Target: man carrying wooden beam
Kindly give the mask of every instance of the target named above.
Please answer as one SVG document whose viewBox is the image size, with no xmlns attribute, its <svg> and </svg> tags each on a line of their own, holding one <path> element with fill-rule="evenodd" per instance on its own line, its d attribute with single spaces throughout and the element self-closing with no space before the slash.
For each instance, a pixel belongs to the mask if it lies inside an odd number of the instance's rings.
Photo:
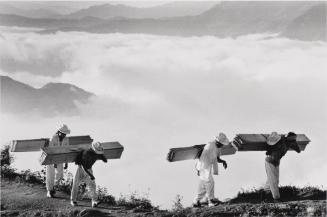
<svg viewBox="0 0 327 217">
<path fill-rule="evenodd" d="M 279 167 L 281 158 L 286 154 L 289 148 L 294 149 L 297 153 L 301 152 L 300 148 L 296 140 L 297 135 L 293 132 L 289 132 L 286 137 L 284 135 L 280 135 L 275 132 L 272 132 L 267 139 L 267 143 L 268 145 L 266 154 L 265 165 L 266 172 L 267 176 L 267 180 L 265 188 L 266 190 L 270 189 L 274 200 L 274 202 L 280 202 L 280 195 L 278 186 L 279 184 Z"/>
<path fill-rule="evenodd" d="M 55 181 L 58 183 L 62 178 L 63 180 L 63 169 L 67 169 L 69 163 L 65 163 L 65 167 L 64 168 L 62 162 L 61 164 L 57 164 L 47 165 L 46 168 L 46 181 L 47 197 L 51 197 L 50 198 L 54 197 L 55 191 L 54 189 Z M 58 130 L 49 143 L 49 147 L 63 146 L 67 146 L 69 144 L 66 135 L 70 134 L 70 130 L 67 126 L 67 125 L 63 124 Z"/>
<path fill-rule="evenodd" d="M 209 142 L 205 146 L 196 164 L 196 167 L 200 181 L 199 182 L 197 195 L 194 200 L 193 207 L 200 207 L 202 202 L 206 202 L 203 200 L 208 200 L 208 205 L 209 207 L 217 205 L 220 201 L 214 197 L 214 180 L 212 174 L 218 175 L 218 163 L 222 163 L 225 169 L 227 168 L 227 164 L 225 160 L 220 159 L 221 149 L 224 145 L 229 145 L 229 141 L 224 133 L 220 133 L 218 137 L 216 135 L 215 139 Z"/>
<path fill-rule="evenodd" d="M 73 184 L 71 194 L 71 205 L 76 207 L 77 203 L 77 198 L 80 181 L 86 183 L 90 191 L 91 195 L 92 203 L 91 201 L 92 207 L 96 207 L 98 204 L 96 192 L 96 187 L 95 178 L 93 174 L 92 167 L 94 163 L 98 160 L 103 160 L 106 164 L 107 160 L 107 159 L 104 154 L 104 150 L 100 142 L 97 142 L 92 144 L 91 148 L 81 151 L 77 156 L 74 163 L 78 165 L 76 172 L 74 176 Z"/>
</svg>

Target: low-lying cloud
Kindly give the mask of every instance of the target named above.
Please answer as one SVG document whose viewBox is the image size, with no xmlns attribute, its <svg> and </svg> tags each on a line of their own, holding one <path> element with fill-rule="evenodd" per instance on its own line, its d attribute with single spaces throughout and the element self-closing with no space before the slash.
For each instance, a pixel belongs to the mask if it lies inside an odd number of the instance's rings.
<svg viewBox="0 0 327 217">
<path fill-rule="evenodd" d="M 2 142 L 13 139 L 19 135 L 41 137 L 54 133 L 53 129 L 44 130 L 45 126 L 54 128 L 57 123 L 64 122 L 70 125 L 75 135 L 88 133 L 99 141 L 118 140 L 126 147 L 123 159 L 104 166 L 99 164 L 96 169 L 99 175 L 99 184 L 106 185 L 117 194 L 128 190 L 128 185 L 145 191 L 151 187 L 150 194 L 156 203 L 168 206 L 177 193 L 184 195 L 185 203 L 190 203 L 195 192 L 197 179 L 193 170 L 195 162 L 165 163 L 165 155 L 170 147 L 187 146 L 205 142 L 220 131 L 225 131 L 231 139 L 237 133 L 255 133 L 276 131 L 285 132 L 291 130 L 307 134 L 312 141 L 305 152 L 298 155 L 291 153 L 283 159 L 281 171 L 281 184 L 324 184 L 325 176 L 322 172 L 326 165 L 325 161 L 327 120 L 326 73 L 327 44 L 320 42 L 306 42 L 281 38 L 273 38 L 262 35 L 240 37 L 235 39 L 210 37 L 192 37 L 188 38 L 129 34 L 93 34 L 73 32 L 44 35 L 33 33 L 5 32 L 0 40 L 0 48 L 1 73 L 35 86 L 51 81 L 71 83 L 99 96 L 89 105 L 80 105 L 81 116 L 69 118 L 53 117 L 34 123 L 34 117 L 22 120 L 12 116 L 4 119 L 9 126 L 1 129 L 4 136 Z M 264 153 L 240 153 L 236 155 L 225 157 L 230 164 L 229 168 L 217 178 L 217 194 L 221 199 L 235 195 L 240 188 L 256 186 L 265 182 L 264 165 Z M 14 134 L 8 131 L 16 129 L 17 124 L 33 129 L 33 134 L 24 134 L 25 130 L 20 128 Z M 109 174 L 100 173 L 100 169 L 106 169 Z M 39 134 L 34 130 L 42 128 Z M 170 189 L 162 193 L 163 188 Z"/>
</svg>

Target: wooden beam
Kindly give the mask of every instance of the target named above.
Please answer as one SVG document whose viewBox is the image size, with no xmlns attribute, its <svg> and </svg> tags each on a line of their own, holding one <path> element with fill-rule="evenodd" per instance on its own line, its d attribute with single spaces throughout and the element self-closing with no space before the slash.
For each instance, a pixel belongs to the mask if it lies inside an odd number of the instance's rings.
<svg viewBox="0 0 327 217">
<path fill-rule="evenodd" d="M 268 146 L 266 142 L 269 135 L 270 134 L 237 134 L 233 142 L 236 146 L 238 149 L 238 151 L 266 151 Z M 297 134 L 297 136 L 296 140 L 302 152 L 303 151 L 304 151 L 307 145 L 310 141 L 310 140 L 306 135 L 302 134 Z M 280 134 L 283 135 L 285 134 Z M 289 149 L 292 150 L 294 149 Z"/>
<path fill-rule="evenodd" d="M 11 143 L 11 147 L 10 151 L 13 152 L 34 152 L 42 150 L 40 149 L 47 146 L 50 140 L 49 138 L 42 138 L 40 139 L 20 140 L 13 140 Z M 91 144 L 94 140 L 88 135 L 84 136 L 75 136 L 67 137 L 68 139 L 68 143 L 69 145 L 86 144 Z"/>
<path fill-rule="evenodd" d="M 67 137 L 68 139 L 68 144 L 71 145 L 86 144 L 90 144 L 94 141 L 93 140 L 89 135 L 84 135 L 86 136 L 73 136 Z"/>
<path fill-rule="evenodd" d="M 27 152 L 40 151 L 40 148 L 45 146 L 45 145 L 49 143 L 49 139 L 47 138 L 42 138 L 40 139 L 21 140 L 14 140 L 11 142 L 11 146 L 10 151 L 13 152 Z"/>
<path fill-rule="evenodd" d="M 66 146 L 48 147 L 42 148 L 42 152 L 40 160 L 40 163 L 43 165 L 55 164 L 64 163 L 74 162 L 76 158 L 76 157 L 80 151 L 85 150 L 91 148 L 91 144 L 82 144 L 78 145 L 70 146 Z M 121 156 L 124 149 L 124 147 L 118 142 L 107 142 L 105 143 L 101 143 L 104 149 L 104 154 L 107 159 L 119 159 Z"/>
<path fill-rule="evenodd" d="M 168 154 L 167 155 L 167 160 L 170 162 L 181 161 L 186 160 L 190 160 L 199 158 L 205 145 L 206 144 L 201 144 L 203 145 L 197 145 L 189 147 L 174 148 L 170 149 Z M 230 155 L 235 154 L 236 150 L 232 145 L 223 146 L 223 147 L 221 151 L 221 155 Z"/>
</svg>

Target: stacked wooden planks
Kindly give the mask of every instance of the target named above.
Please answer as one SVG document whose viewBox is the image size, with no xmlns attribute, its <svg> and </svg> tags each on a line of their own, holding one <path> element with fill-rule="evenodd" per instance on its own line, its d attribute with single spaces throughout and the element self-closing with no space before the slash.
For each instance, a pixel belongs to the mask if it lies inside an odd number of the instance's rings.
<svg viewBox="0 0 327 217">
<path fill-rule="evenodd" d="M 188 147 L 174 148 L 172 148 L 170 149 L 168 154 L 167 155 L 167 159 L 169 162 L 173 162 L 178 161 L 195 159 L 199 158 L 202 152 L 205 145 L 206 144 L 201 144 L 203 145 L 196 145 Z M 222 147 L 221 151 L 221 155 L 230 155 L 235 154 L 236 150 L 231 144 L 230 145 L 224 146 Z"/>
<path fill-rule="evenodd" d="M 11 148 L 10 151 L 13 152 L 33 152 L 40 151 L 42 147 L 43 148 L 47 146 L 48 146 L 50 139 L 48 138 L 43 138 L 39 139 L 21 140 L 13 140 L 11 144 Z M 67 137 L 68 139 L 68 144 L 71 145 L 86 144 L 90 144 L 94 141 L 93 140 L 89 135 L 84 135 L 86 136 L 73 136 Z"/>
<path fill-rule="evenodd" d="M 269 135 L 270 134 L 237 134 L 235 138 L 234 139 L 233 144 L 237 147 L 238 151 L 266 151 L 268 146 L 266 142 Z M 306 135 L 302 134 L 297 134 L 297 138 L 296 140 L 302 152 L 306 147 L 310 140 Z"/>
<path fill-rule="evenodd" d="M 43 165 L 55 164 L 73 162 L 75 161 L 77 155 L 82 151 L 91 148 L 91 144 L 79 144 L 81 145 L 68 146 L 46 147 L 42 148 L 42 153 L 40 159 L 40 163 Z M 104 149 L 104 154 L 107 159 L 119 159 L 121 156 L 124 149 L 124 147 L 118 142 L 104 142 L 106 143 L 101 143 Z"/>
</svg>

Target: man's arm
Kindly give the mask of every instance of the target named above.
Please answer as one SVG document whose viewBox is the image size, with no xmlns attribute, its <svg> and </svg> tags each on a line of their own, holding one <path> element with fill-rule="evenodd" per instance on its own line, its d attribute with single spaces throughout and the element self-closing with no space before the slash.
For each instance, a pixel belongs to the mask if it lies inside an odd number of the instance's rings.
<svg viewBox="0 0 327 217">
<path fill-rule="evenodd" d="M 198 151 L 196 158 L 200 158 L 204 148 L 204 145 L 194 145 L 193 147 L 197 149 Z"/>
<path fill-rule="evenodd" d="M 226 169 L 227 167 L 227 162 L 224 160 L 220 158 L 220 156 L 217 157 L 217 162 L 220 163 L 222 163 L 224 168 Z"/>
<path fill-rule="evenodd" d="M 106 163 L 107 163 L 107 159 L 102 153 L 99 157 L 99 159 Z"/>
<path fill-rule="evenodd" d="M 293 142 L 295 143 L 292 143 L 290 147 L 296 151 L 298 153 L 302 152 L 301 151 L 301 150 L 297 142 Z"/>
<path fill-rule="evenodd" d="M 94 180 L 96 178 L 92 175 L 94 174 L 91 174 L 87 168 L 83 165 L 82 166 L 83 168 L 86 173 L 90 176 L 91 180 Z"/>
<path fill-rule="evenodd" d="M 75 159 L 75 164 L 77 165 L 81 165 L 82 161 L 83 150 L 82 152 L 81 150 L 80 154 L 79 152 Z"/>
<path fill-rule="evenodd" d="M 286 138 L 286 143 L 287 147 L 294 150 L 298 153 L 302 152 L 301 151 L 301 150 L 296 140 L 296 136 L 295 138 Z"/>
<path fill-rule="evenodd" d="M 56 137 L 54 136 L 53 136 L 50 141 L 49 141 L 45 143 L 45 147 L 52 147 L 58 145 L 56 141 Z M 57 164 L 53 164 L 54 168 L 57 168 Z"/>
</svg>

